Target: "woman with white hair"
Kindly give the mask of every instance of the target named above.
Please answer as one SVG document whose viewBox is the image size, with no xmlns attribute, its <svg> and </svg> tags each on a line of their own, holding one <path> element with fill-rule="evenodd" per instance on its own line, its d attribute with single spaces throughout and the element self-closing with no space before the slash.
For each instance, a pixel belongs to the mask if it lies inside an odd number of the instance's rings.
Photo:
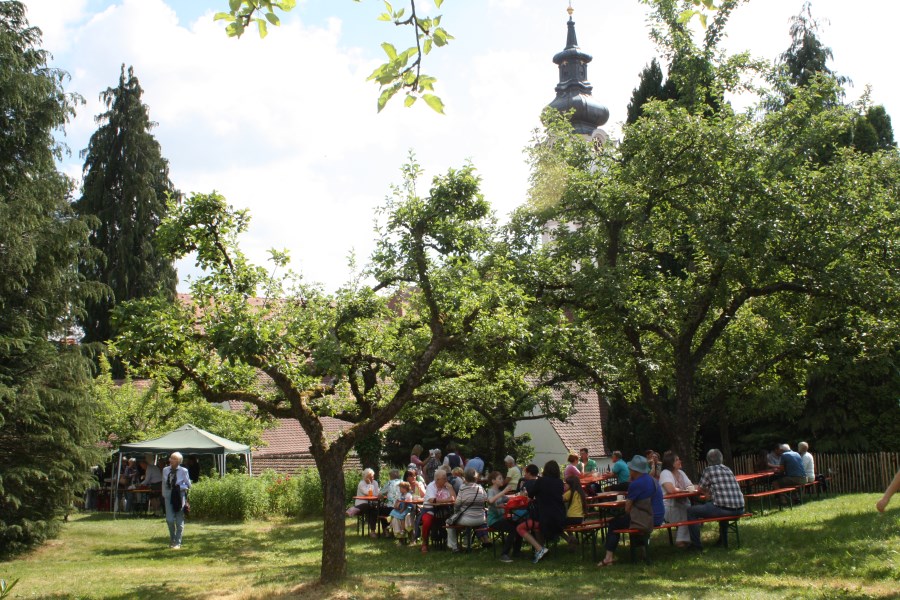
<svg viewBox="0 0 900 600">
<path fill-rule="evenodd" d="M 170 548 L 177 550 L 181 548 L 185 517 L 184 508 L 187 496 L 187 491 L 191 486 L 188 470 L 180 465 L 183 461 L 182 454 L 174 451 L 169 458 L 169 465 L 162 470 L 162 492 L 165 506 L 166 518 L 170 536 Z"/>
<path fill-rule="evenodd" d="M 368 500 L 362 499 L 356 499 L 354 506 L 347 510 L 346 514 L 351 517 L 356 516 L 363 512 L 366 513 L 371 538 L 378 537 L 375 530 L 378 513 L 378 508 L 377 504 L 373 505 Z M 378 483 L 374 476 L 374 470 L 366 467 L 363 471 L 363 477 L 357 487 L 356 497 L 378 497 L 380 492 Z"/>
</svg>

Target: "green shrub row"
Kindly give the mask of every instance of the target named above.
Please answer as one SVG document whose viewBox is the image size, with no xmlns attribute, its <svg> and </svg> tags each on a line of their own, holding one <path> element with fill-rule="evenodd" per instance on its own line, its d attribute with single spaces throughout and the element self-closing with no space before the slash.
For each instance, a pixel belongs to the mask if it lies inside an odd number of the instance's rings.
<svg viewBox="0 0 900 600">
<path fill-rule="evenodd" d="M 189 497 L 192 518 L 223 521 L 242 521 L 269 516 L 279 515 L 291 517 L 321 515 L 323 508 L 323 494 L 318 471 L 312 469 L 302 471 L 294 475 L 283 475 L 269 469 L 255 478 L 245 474 L 231 473 L 222 478 L 215 477 L 203 478 L 192 486 Z M 346 496 L 348 503 L 355 493 L 359 477 L 357 473 L 346 473 Z"/>
</svg>

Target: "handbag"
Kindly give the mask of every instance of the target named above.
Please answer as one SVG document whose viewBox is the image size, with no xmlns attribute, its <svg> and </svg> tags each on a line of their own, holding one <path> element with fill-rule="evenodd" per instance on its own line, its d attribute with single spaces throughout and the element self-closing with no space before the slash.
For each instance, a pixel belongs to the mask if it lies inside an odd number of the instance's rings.
<svg viewBox="0 0 900 600">
<path fill-rule="evenodd" d="M 652 503 L 650 497 L 633 502 L 630 514 L 630 527 L 639 530 L 644 534 L 648 534 L 652 531 L 654 526 L 652 508 Z"/>
<path fill-rule="evenodd" d="M 475 498 L 464 508 L 460 510 L 455 510 L 450 516 L 445 519 L 445 524 L 451 526 L 456 525 L 468 509 L 475 505 L 481 496 L 476 494 Z M 483 497 L 482 500 L 483 503 Z"/>
</svg>

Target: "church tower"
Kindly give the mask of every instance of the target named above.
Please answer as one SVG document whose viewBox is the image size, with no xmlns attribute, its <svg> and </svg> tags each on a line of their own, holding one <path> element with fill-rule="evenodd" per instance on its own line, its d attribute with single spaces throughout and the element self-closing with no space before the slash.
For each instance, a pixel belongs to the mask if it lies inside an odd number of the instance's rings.
<svg viewBox="0 0 900 600">
<path fill-rule="evenodd" d="M 566 48 L 555 55 L 552 60 L 559 67 L 559 82 L 555 88 L 556 98 L 548 105 L 564 114 L 574 110 L 570 120 L 576 133 L 603 142 L 609 137 L 601 127 L 609 120 L 609 109 L 592 97 L 593 86 L 587 81 L 587 65 L 593 60 L 592 56 L 580 50 L 578 45 L 574 22 L 572 18 L 573 9 L 570 5 L 567 11 L 569 15 Z"/>
</svg>

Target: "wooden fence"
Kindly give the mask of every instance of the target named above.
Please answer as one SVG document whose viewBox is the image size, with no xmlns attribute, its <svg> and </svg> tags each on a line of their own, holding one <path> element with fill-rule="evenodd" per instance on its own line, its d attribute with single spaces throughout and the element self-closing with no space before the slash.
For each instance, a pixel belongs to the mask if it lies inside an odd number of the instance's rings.
<svg viewBox="0 0 900 600">
<path fill-rule="evenodd" d="M 900 468 L 900 453 L 879 452 L 881 453 L 835 454 L 814 453 L 816 473 L 831 477 L 829 491 L 844 493 L 883 492 Z M 753 473 L 755 457 L 751 455 L 733 457 L 732 470 L 736 473 Z M 700 473 L 706 466 L 706 460 L 697 462 Z"/>
</svg>

